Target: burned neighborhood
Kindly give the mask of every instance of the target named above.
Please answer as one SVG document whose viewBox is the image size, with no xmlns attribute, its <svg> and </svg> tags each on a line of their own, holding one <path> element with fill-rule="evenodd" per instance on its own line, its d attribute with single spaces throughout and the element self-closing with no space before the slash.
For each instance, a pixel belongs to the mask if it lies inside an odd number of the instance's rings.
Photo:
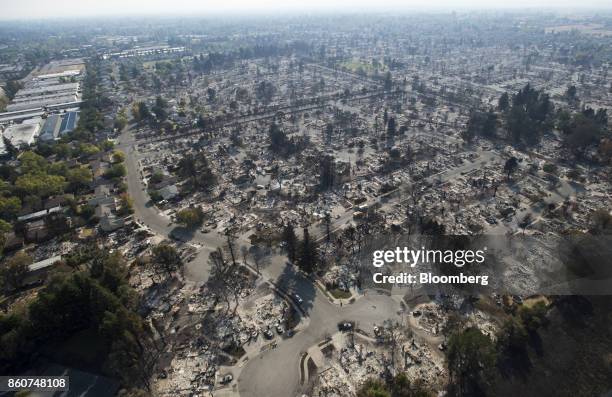
<svg viewBox="0 0 612 397">
<path fill-rule="evenodd" d="M 297 13 L 244 16 L 137 16 L 103 19 L 7 21 L 0 26 L 0 249 L 0 360 L 1 376 L 70 376 L 70 396 L 131 396 L 354 397 L 557 395 L 602 396 L 612 390 L 611 248 L 612 224 L 612 13 L 605 6 L 602 12 L 551 10 L 463 10 L 384 12 Z"/>
</svg>

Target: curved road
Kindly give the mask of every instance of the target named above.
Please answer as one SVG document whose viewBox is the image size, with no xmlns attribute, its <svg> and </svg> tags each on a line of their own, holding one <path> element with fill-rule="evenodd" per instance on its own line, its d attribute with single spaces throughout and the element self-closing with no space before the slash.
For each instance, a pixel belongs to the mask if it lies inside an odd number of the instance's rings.
<svg viewBox="0 0 612 397">
<path fill-rule="evenodd" d="M 311 281 L 295 271 L 292 266 L 286 264 L 286 258 L 277 255 L 271 258 L 271 263 L 261 271 L 265 280 L 270 280 L 290 294 L 297 293 L 303 298 L 302 308 L 308 315 L 308 325 L 292 338 L 278 341 L 278 347 L 251 357 L 240 373 L 237 383 L 241 397 L 291 397 L 299 393 L 300 383 L 299 363 L 301 354 L 313 345 L 337 331 L 337 323 L 344 321 L 355 321 L 356 327 L 370 333 L 375 324 L 381 325 L 386 319 L 402 319 L 400 301 L 402 296 L 390 296 L 370 291 L 352 304 L 341 307 L 331 303 L 327 298 Z M 134 202 L 135 217 L 156 233 L 168 237 L 175 226 L 153 206 L 148 204 L 149 198 L 142 180 L 138 164 L 138 154 L 134 148 L 134 140 L 127 127 L 120 138 L 119 148 L 126 152 L 127 177 L 128 191 Z M 188 240 L 203 246 L 196 259 L 186 266 L 186 277 L 190 282 L 198 283 L 206 281 L 210 270 L 207 264 L 208 253 L 225 243 L 225 237 L 216 233 L 203 234 L 197 231 L 193 235 L 185 236 Z M 482 152 L 479 160 L 443 172 L 430 178 L 444 181 L 460 173 L 481 166 L 483 161 L 491 161 L 497 156 L 491 152 Z M 352 212 L 348 211 L 341 218 L 334 221 L 334 228 L 339 227 L 352 217 Z"/>
<path fill-rule="evenodd" d="M 134 218 L 157 234 L 168 237 L 177 226 L 172 224 L 171 220 L 159 212 L 155 206 L 149 204 L 149 197 L 141 177 L 138 161 L 138 153 L 132 140 L 132 136 L 127 127 L 119 139 L 118 148 L 124 151 L 126 155 L 125 163 L 127 170 L 127 178 L 128 192 L 133 201 L 134 213 Z M 214 233 L 204 234 L 196 230 L 193 235 L 185 236 L 185 240 L 202 245 L 203 249 L 198 254 L 197 258 L 185 265 L 185 275 L 188 280 L 195 283 L 205 282 L 208 278 L 210 270 L 207 259 L 210 252 L 224 244 L 225 240 L 224 236 Z"/>
<path fill-rule="evenodd" d="M 400 304 L 389 296 L 376 294 L 364 296 L 353 304 L 341 307 L 332 304 L 318 290 L 313 303 L 313 307 L 309 314 L 310 322 L 308 326 L 292 338 L 279 343 L 276 349 L 269 350 L 251 359 L 243 369 L 238 380 L 238 388 L 241 397 L 286 397 L 295 396 L 299 394 L 300 376 L 299 362 L 302 353 L 315 344 L 338 331 L 337 323 L 346 320 L 355 321 L 358 327 L 369 332 L 375 323 L 380 325 L 385 320 L 398 317 Z"/>
</svg>

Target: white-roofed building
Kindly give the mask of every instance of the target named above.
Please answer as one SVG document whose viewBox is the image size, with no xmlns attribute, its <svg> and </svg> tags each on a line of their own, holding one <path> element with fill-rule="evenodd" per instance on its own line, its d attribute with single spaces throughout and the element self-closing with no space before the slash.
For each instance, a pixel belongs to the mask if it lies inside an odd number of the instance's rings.
<svg viewBox="0 0 612 397">
<path fill-rule="evenodd" d="M 49 258 L 32 264 L 28 266 L 28 271 L 31 272 L 35 272 L 47 268 L 57 262 L 61 260 L 61 256 L 55 256 L 50 258 Z"/>
<path fill-rule="evenodd" d="M 40 131 L 42 118 L 33 118 L 16 125 L 12 125 L 6 128 L 3 134 L 10 142 L 14 147 L 28 146 L 34 143 Z"/>
</svg>

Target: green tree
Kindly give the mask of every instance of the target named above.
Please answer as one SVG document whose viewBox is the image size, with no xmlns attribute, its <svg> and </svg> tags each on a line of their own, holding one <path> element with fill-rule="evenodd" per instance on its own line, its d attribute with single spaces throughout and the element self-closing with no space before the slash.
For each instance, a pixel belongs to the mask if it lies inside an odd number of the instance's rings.
<svg viewBox="0 0 612 397">
<path fill-rule="evenodd" d="M 73 156 L 73 151 L 72 146 L 66 143 L 58 143 L 53 146 L 52 147 L 53 151 L 59 158 L 63 158 L 64 159 L 69 158 Z"/>
<path fill-rule="evenodd" d="M 316 242 L 312 240 L 309 234 L 308 228 L 304 227 L 304 232 L 303 239 L 300 245 L 299 251 L 299 255 L 297 263 L 298 267 L 303 271 L 309 274 L 313 273 L 317 269 L 318 261 L 318 247 Z"/>
<path fill-rule="evenodd" d="M 7 313 L 0 313 L 0 363 L 16 363 L 23 362 L 23 352 L 28 352 L 30 346 L 32 342 L 28 330 L 29 321 L 27 317 L 24 313 L 13 310 Z"/>
<path fill-rule="evenodd" d="M 144 322 L 134 311 L 136 307 L 136 295 L 127 282 L 127 271 L 123 257 L 119 253 L 109 254 L 92 245 L 75 257 L 75 268 L 80 264 L 89 263 L 85 270 L 55 275 L 32 303 L 29 307 L 29 318 L 25 332 L 32 343 L 21 354 L 32 355 L 49 341 L 54 339 L 65 340 L 76 332 L 86 329 L 92 330 L 95 334 L 93 342 L 104 345 L 100 349 L 109 353 L 97 359 L 104 361 L 102 366 L 106 371 L 135 386 L 147 385 L 151 375 L 153 358 L 158 357 L 159 351 L 152 342 L 151 335 Z M 0 328 L 0 342 L 5 334 Z"/>
<path fill-rule="evenodd" d="M 79 156 L 86 157 L 96 154 L 100 152 L 100 148 L 97 146 L 93 144 L 89 143 L 80 143 L 78 146 L 77 152 Z"/>
<path fill-rule="evenodd" d="M 283 231 L 282 238 L 286 245 L 285 247 L 288 255 L 289 260 L 293 263 L 295 262 L 297 254 L 298 244 L 297 236 L 296 236 L 293 225 L 290 223 L 284 226 Z"/>
<path fill-rule="evenodd" d="M 390 117 L 387 123 L 387 135 L 390 139 L 391 138 L 395 137 L 396 133 L 396 122 L 395 117 Z"/>
<path fill-rule="evenodd" d="M 34 195 L 42 198 L 63 193 L 66 184 L 64 176 L 55 175 L 37 174 L 27 174 L 18 177 L 15 183 L 15 187 L 24 195 Z"/>
<path fill-rule="evenodd" d="M 116 179 L 124 177 L 127 173 L 127 171 L 125 167 L 122 163 L 118 163 L 111 165 L 109 169 L 104 173 L 104 177 L 108 179 Z"/>
<path fill-rule="evenodd" d="M 512 156 L 505 162 L 504 166 L 504 170 L 507 174 L 507 179 L 509 180 L 510 179 L 510 175 L 515 172 L 518 167 L 518 160 L 516 157 Z"/>
<path fill-rule="evenodd" d="M 217 179 L 210 168 L 208 160 L 203 152 L 200 152 L 196 154 L 188 154 L 179 160 L 178 167 L 178 175 L 188 180 L 187 185 L 194 189 L 201 189 L 205 191 L 210 191 L 215 186 Z"/>
<path fill-rule="evenodd" d="M 128 271 L 125 260 L 121 254 L 115 251 L 114 253 L 100 252 L 96 247 L 88 254 L 92 255 L 90 266 L 90 276 L 97 280 L 103 287 L 109 290 L 119 298 L 121 299 L 123 304 L 129 305 L 134 303 L 134 296 L 126 293 L 125 286 L 128 275 Z"/>
<path fill-rule="evenodd" d="M 541 135 L 551 129 L 550 114 L 553 108 L 548 95 L 542 91 L 532 88 L 529 83 L 512 97 L 512 102 L 509 111 L 505 113 L 507 131 L 510 138 L 516 143 L 524 143 L 528 145 L 532 145 L 539 142 Z"/>
<path fill-rule="evenodd" d="M 151 176 L 148 182 L 154 185 L 159 183 L 163 181 L 164 175 L 161 171 L 155 171 Z"/>
<path fill-rule="evenodd" d="M 135 103 L 132 107 L 132 112 L 133 116 L 136 120 L 140 122 L 141 121 L 148 120 L 151 116 L 150 109 L 149 111 L 148 107 L 145 102 L 140 101 L 140 102 Z"/>
<path fill-rule="evenodd" d="M 68 190 L 77 193 L 89 187 L 91 182 L 93 181 L 93 176 L 91 170 L 87 167 L 82 166 L 68 170 L 66 177 L 68 184 Z"/>
<path fill-rule="evenodd" d="M 12 100 L 17 92 L 22 88 L 23 88 L 23 84 L 20 81 L 16 80 L 9 80 L 6 84 L 4 88 L 4 90 L 6 93 L 9 99 Z"/>
<path fill-rule="evenodd" d="M 32 174 L 45 173 L 47 170 L 48 163 L 45 158 L 31 151 L 26 151 L 19 157 L 20 169 L 21 174 Z"/>
<path fill-rule="evenodd" d="M 128 119 L 125 113 L 118 113 L 114 121 L 114 128 L 115 128 L 119 131 L 123 130 L 127 125 L 128 123 Z"/>
<path fill-rule="evenodd" d="M 176 249 L 172 246 L 168 244 L 163 243 L 156 246 L 152 249 L 152 257 L 153 261 L 163 269 L 166 273 L 170 273 L 178 269 L 183 265 L 182 260 Z"/>
<path fill-rule="evenodd" d="M 502 112 L 505 112 L 509 107 L 509 96 L 507 92 L 504 92 L 500 97 L 498 103 L 498 110 Z"/>
<path fill-rule="evenodd" d="M 557 166 L 555 164 L 551 163 L 545 163 L 542 168 L 544 172 L 552 174 L 556 174 L 557 170 Z"/>
<path fill-rule="evenodd" d="M 108 140 L 105 140 L 100 143 L 99 144 L 102 150 L 107 151 L 111 150 L 115 147 L 115 143 L 113 141 L 106 139 Z"/>
<path fill-rule="evenodd" d="M 158 191 L 154 190 L 149 190 L 148 193 L 152 202 L 157 203 L 163 200 L 163 198 L 161 194 Z"/>
<path fill-rule="evenodd" d="M 1 255 L 5 246 L 7 237 L 6 236 L 10 231 L 11 233 L 12 228 L 11 224 L 5 221 L 0 219 L 0 255 Z"/>
<path fill-rule="evenodd" d="M 155 104 L 152 108 L 153 113 L 154 113 L 158 120 L 159 121 L 161 122 L 166 120 L 168 116 L 168 114 L 166 110 L 167 104 L 163 99 L 161 96 L 157 96 Z"/>
<path fill-rule="evenodd" d="M 565 93 L 565 97 L 566 97 L 568 101 L 576 101 L 577 99 L 577 90 L 575 85 L 569 85 Z"/>
<path fill-rule="evenodd" d="M 319 186 L 321 190 L 327 190 L 332 188 L 334 184 L 335 172 L 335 160 L 333 155 L 322 155 L 319 160 Z"/>
<path fill-rule="evenodd" d="M 269 128 L 269 132 L 268 132 L 270 140 L 270 149 L 275 152 L 279 152 L 283 150 L 287 144 L 287 136 L 280 128 L 276 123 L 272 123 Z"/>
<path fill-rule="evenodd" d="M 117 163 L 121 163 L 125 161 L 126 156 L 124 152 L 119 150 L 115 150 L 112 156 L 113 162 Z"/>
<path fill-rule="evenodd" d="M 471 327 L 464 330 L 451 336 L 448 345 L 448 364 L 451 381 L 457 388 L 457 395 L 468 396 L 476 395 L 482 393 L 482 387 L 486 384 L 492 369 L 494 368 L 496 360 L 496 352 L 491 339 L 476 328 Z"/>
<path fill-rule="evenodd" d="M 19 252 L 6 261 L 0 268 L 0 283 L 5 290 L 12 291 L 21 287 L 28 272 L 28 267 L 32 262 L 32 258 L 24 252 Z"/>
<path fill-rule="evenodd" d="M 573 151 L 576 156 L 582 156 L 589 147 L 599 142 L 603 134 L 602 127 L 595 119 L 595 115 L 590 117 L 582 113 L 575 113 L 568 124 L 564 128 L 563 140 L 566 147 Z"/>
<path fill-rule="evenodd" d="M 416 382 L 411 383 L 405 373 L 398 373 L 394 378 L 390 380 L 388 386 L 390 390 L 391 397 L 434 397 L 436 394 L 427 389 L 422 383 L 423 382 L 417 380 Z"/>
<path fill-rule="evenodd" d="M 500 350 L 507 355 L 511 356 L 515 354 L 524 352 L 525 351 L 528 338 L 527 332 L 522 322 L 518 319 L 514 317 L 510 317 L 503 325 L 498 335 L 498 345 L 500 346 Z"/>
<path fill-rule="evenodd" d="M 118 215 L 121 216 L 127 216 L 133 213 L 134 212 L 133 207 L 133 201 L 131 197 L 126 193 L 124 193 L 120 195 L 119 203 L 120 201 L 120 207 L 118 211 Z"/>
<path fill-rule="evenodd" d="M 50 164 L 47 168 L 47 174 L 58 175 L 66 177 L 68 173 L 69 169 L 68 165 L 64 162 L 62 161 L 58 161 L 60 162 L 54 162 Z"/>
<path fill-rule="evenodd" d="M 201 208 L 199 207 L 192 207 L 186 208 L 177 212 L 176 217 L 177 222 L 189 228 L 194 228 L 198 226 L 203 222 L 204 218 L 204 214 Z"/>
<path fill-rule="evenodd" d="M 468 143 L 472 142 L 475 137 L 479 136 L 491 138 L 495 135 L 497 120 L 497 115 L 491 110 L 485 112 L 476 110 L 471 112 L 468 121 L 466 128 L 462 132 L 462 138 Z"/>
<path fill-rule="evenodd" d="M 392 397 L 390 392 L 382 381 L 374 379 L 368 379 L 361 387 L 357 392 L 357 397 Z"/>
<path fill-rule="evenodd" d="M 572 117 L 571 113 L 566 110 L 561 110 L 557 113 L 556 118 L 556 128 L 563 132 L 568 133 L 570 132 L 571 121 Z"/>
<path fill-rule="evenodd" d="M 526 330 L 531 333 L 536 332 L 539 328 L 548 324 L 547 312 L 547 308 L 544 302 L 539 302 L 531 307 L 522 306 L 518 313 L 523 324 Z"/>
<path fill-rule="evenodd" d="M 10 197 L 0 197 L 0 216 L 3 220 L 10 221 L 15 219 L 19 213 L 21 209 L 21 200 L 17 197 L 12 196 Z"/>
</svg>

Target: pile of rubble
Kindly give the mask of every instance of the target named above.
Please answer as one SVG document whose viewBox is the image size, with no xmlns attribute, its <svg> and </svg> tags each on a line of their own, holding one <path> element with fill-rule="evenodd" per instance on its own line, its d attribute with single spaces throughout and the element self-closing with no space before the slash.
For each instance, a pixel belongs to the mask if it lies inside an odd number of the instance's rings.
<svg viewBox="0 0 612 397">
<path fill-rule="evenodd" d="M 413 316 L 417 326 L 427 332 L 433 335 L 438 335 L 443 329 L 446 324 L 448 317 L 444 310 L 437 304 L 433 302 L 419 305 L 417 310 L 413 311 Z"/>
<path fill-rule="evenodd" d="M 341 265 L 337 266 L 334 266 L 329 269 L 322 278 L 323 283 L 325 284 L 328 289 L 337 288 L 343 291 L 349 291 L 351 287 L 355 285 L 357 281 L 357 274 L 353 271 L 346 265 Z"/>
<path fill-rule="evenodd" d="M 44 244 L 37 245 L 33 251 L 32 255 L 34 262 L 56 256 L 63 256 L 68 254 L 79 244 L 74 242 L 69 241 L 65 241 L 59 242 L 57 238 L 51 240 Z"/>
<path fill-rule="evenodd" d="M 434 387 L 441 384 L 448 374 L 445 365 L 443 355 L 438 351 L 432 350 L 432 348 L 428 343 L 417 341 L 414 337 L 411 341 L 407 342 L 402 345 L 403 359 L 404 366 L 403 370 L 411 381 L 419 380 L 429 387 Z"/>
<path fill-rule="evenodd" d="M 349 396 L 354 396 L 359 385 L 368 379 L 380 377 L 384 371 L 386 360 L 385 356 L 379 351 L 368 344 L 355 343 L 354 347 L 344 347 L 331 359 L 330 366 L 319 374 L 318 382 L 312 395 L 315 396 L 336 396 L 340 397 Z"/>
<path fill-rule="evenodd" d="M 288 307 L 288 305 L 285 300 L 272 293 L 255 300 L 255 310 L 250 313 L 245 313 L 244 320 L 252 323 L 258 326 L 269 325 L 281 321 Z"/>
<path fill-rule="evenodd" d="M 177 346 L 177 351 L 168 368 L 160 373 L 154 381 L 154 387 L 157 395 L 170 396 L 192 396 L 205 391 L 211 390 L 215 382 L 218 358 L 216 354 L 211 350 L 209 345 L 201 339 L 197 339 L 185 345 Z"/>
<path fill-rule="evenodd" d="M 479 310 L 475 310 L 467 315 L 467 327 L 474 327 L 480 330 L 484 334 L 495 340 L 499 330 L 499 326 L 497 322 L 494 321 L 490 315 L 484 312 Z"/>
</svg>

